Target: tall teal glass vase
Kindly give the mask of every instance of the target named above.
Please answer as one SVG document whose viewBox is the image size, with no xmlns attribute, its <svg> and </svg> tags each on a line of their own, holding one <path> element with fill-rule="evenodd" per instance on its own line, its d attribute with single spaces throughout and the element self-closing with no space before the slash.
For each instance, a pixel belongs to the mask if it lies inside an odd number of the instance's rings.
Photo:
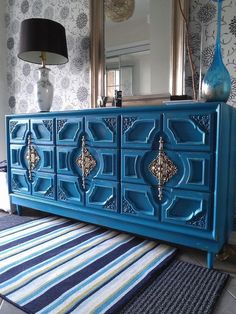
<svg viewBox="0 0 236 314">
<path fill-rule="evenodd" d="M 218 101 L 223 102 L 227 102 L 230 94 L 231 88 L 231 80 L 230 75 L 228 71 L 223 62 L 222 58 L 220 38 L 221 34 L 221 24 L 222 2 L 224 0 L 217 0 L 218 4 L 217 32 L 216 42 L 215 46 L 215 50 L 212 63 L 205 75 L 202 84 L 202 98 L 207 101 L 210 102 Z"/>
</svg>

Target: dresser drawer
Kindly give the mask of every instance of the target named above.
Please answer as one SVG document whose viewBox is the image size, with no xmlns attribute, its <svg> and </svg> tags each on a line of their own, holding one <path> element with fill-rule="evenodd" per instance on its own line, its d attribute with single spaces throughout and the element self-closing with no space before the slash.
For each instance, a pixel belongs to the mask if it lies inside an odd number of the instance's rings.
<svg viewBox="0 0 236 314">
<path fill-rule="evenodd" d="M 118 212 L 119 206 L 119 184 L 116 182 L 111 182 L 103 180 L 95 180 L 95 179 L 90 182 L 88 191 L 86 193 L 86 207 L 89 207 L 93 209 L 100 210 L 98 211 Z"/>
<path fill-rule="evenodd" d="M 84 192 L 83 190 L 81 178 L 75 176 L 57 175 L 57 201 L 60 202 L 64 203 L 66 207 L 66 204 L 84 205 Z"/>
<path fill-rule="evenodd" d="M 82 176 L 82 167 L 84 166 L 86 172 L 86 177 L 89 179 L 93 178 L 100 179 L 111 180 L 116 181 L 118 178 L 118 165 L 119 157 L 117 153 L 117 149 L 86 147 L 86 151 L 85 162 L 83 166 L 82 161 L 82 152 L 81 148 L 76 147 L 64 146 L 57 146 L 57 172 L 58 174 Z"/>
<path fill-rule="evenodd" d="M 216 117 L 217 113 L 215 112 L 195 111 L 191 111 L 181 112 L 167 112 L 163 114 L 163 133 L 166 137 L 165 146 L 168 149 L 173 150 L 204 151 L 214 151 L 215 149 L 216 133 L 215 135 L 216 125 Z"/>
<path fill-rule="evenodd" d="M 166 189 L 163 194 L 164 196 L 164 201 L 162 206 L 161 221 L 165 223 L 186 227 L 205 230 L 212 230 L 213 213 L 212 209 L 213 195 L 210 193 L 206 193 L 193 191 L 189 191 L 174 189 Z"/>
<path fill-rule="evenodd" d="M 144 113 L 140 115 L 135 113 L 128 115 L 122 115 L 121 120 L 121 134 L 122 132 L 121 141 L 121 147 L 124 148 L 148 149 L 152 148 L 154 141 L 157 135 L 160 134 L 161 129 L 162 117 L 161 112 L 156 112 Z"/>
<path fill-rule="evenodd" d="M 89 146 L 111 148 L 116 148 L 118 144 L 118 136 L 120 128 L 119 117 L 116 115 L 108 114 L 110 115 L 101 115 L 89 116 L 85 117 L 85 132 L 87 135 L 87 139 L 86 137 Z"/>
<path fill-rule="evenodd" d="M 163 196 L 161 202 L 158 198 L 158 190 L 157 188 L 145 185 L 122 183 L 121 190 L 121 197 L 122 201 L 121 206 L 121 213 L 124 215 L 131 215 L 138 218 L 138 217 L 148 219 L 168 225 L 198 229 L 207 230 L 211 230 L 212 226 L 212 216 L 213 214 L 211 210 L 212 195 L 209 193 L 166 188 L 163 189 Z"/>
<path fill-rule="evenodd" d="M 28 178 L 28 174 L 26 170 L 15 169 L 11 169 L 10 179 L 9 184 L 9 188 L 10 192 L 30 195 L 31 193 L 31 185 L 29 182 Z"/>
<path fill-rule="evenodd" d="M 40 144 L 40 145 L 44 144 L 51 145 L 55 143 L 54 136 L 54 119 L 47 118 L 43 119 L 42 118 L 40 119 L 31 119 L 30 122 L 30 127 L 32 143 L 33 142 L 36 144 Z"/>
<path fill-rule="evenodd" d="M 34 166 L 32 170 L 47 172 L 55 172 L 55 147 L 53 146 L 49 146 L 35 145 L 33 144 L 32 146 L 34 150 Z M 10 164 L 12 168 L 20 168 L 27 169 L 29 168 L 29 164 L 28 160 L 29 156 L 29 148 L 26 146 L 12 144 L 10 146 Z"/>
<path fill-rule="evenodd" d="M 55 195 L 56 179 L 55 181 L 56 176 L 53 174 L 45 173 L 41 172 L 37 172 L 34 177 L 32 183 L 32 195 L 35 196 L 44 198 L 52 200 L 56 199 Z"/>
<path fill-rule="evenodd" d="M 81 117 L 72 118 L 72 117 L 63 116 L 56 119 L 56 144 L 59 145 L 64 145 L 77 146 L 81 145 L 81 139 L 83 131 L 84 131 L 83 126 L 83 118 Z"/>
<path fill-rule="evenodd" d="M 203 152 L 185 152 L 165 151 L 167 166 L 166 171 L 168 171 L 169 179 L 164 185 L 168 187 L 200 191 L 211 191 L 213 188 L 214 166 L 215 160 L 215 155 Z M 129 183 L 147 184 L 151 186 L 158 186 L 158 176 L 157 172 L 158 164 L 158 151 L 138 150 L 134 150 L 122 149 L 121 154 L 121 181 Z M 171 172 L 170 165 L 175 169 L 173 173 Z"/>
<path fill-rule="evenodd" d="M 27 119 L 18 118 L 14 119 L 11 119 L 9 122 L 9 137 L 10 143 L 14 143 L 23 144 L 27 142 L 27 137 L 29 130 L 29 120 Z"/>
</svg>

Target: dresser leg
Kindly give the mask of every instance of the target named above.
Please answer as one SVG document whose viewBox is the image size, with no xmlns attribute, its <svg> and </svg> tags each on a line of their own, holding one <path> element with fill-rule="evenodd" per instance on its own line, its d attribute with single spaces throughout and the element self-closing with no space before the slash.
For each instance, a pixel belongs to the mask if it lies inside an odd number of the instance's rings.
<svg viewBox="0 0 236 314">
<path fill-rule="evenodd" d="M 18 205 L 16 205 L 16 209 L 17 215 L 21 216 L 22 206 Z"/>
<path fill-rule="evenodd" d="M 207 265 L 209 269 L 212 269 L 213 267 L 215 254 L 211 252 L 208 252 L 207 255 Z"/>
</svg>

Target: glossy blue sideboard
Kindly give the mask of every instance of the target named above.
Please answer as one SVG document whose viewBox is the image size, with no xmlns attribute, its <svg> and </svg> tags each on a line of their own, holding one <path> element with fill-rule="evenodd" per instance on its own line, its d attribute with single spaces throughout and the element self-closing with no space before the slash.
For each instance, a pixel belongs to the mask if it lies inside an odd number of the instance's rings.
<svg viewBox="0 0 236 314">
<path fill-rule="evenodd" d="M 236 109 L 222 103 L 184 103 L 153 106 L 145 106 L 122 108 L 103 108 L 75 111 L 12 115 L 6 117 L 7 134 L 9 187 L 11 202 L 17 205 L 18 212 L 23 206 L 125 231 L 140 235 L 200 249 L 208 252 L 208 266 L 212 268 L 215 253 L 219 252 L 227 240 L 232 228 L 235 188 L 236 145 L 235 141 L 236 127 Z"/>
</svg>

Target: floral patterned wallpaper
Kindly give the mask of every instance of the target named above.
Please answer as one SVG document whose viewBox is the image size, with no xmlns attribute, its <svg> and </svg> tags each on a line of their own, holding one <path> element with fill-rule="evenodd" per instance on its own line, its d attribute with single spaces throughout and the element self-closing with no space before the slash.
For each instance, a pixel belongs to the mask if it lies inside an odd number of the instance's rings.
<svg viewBox="0 0 236 314">
<path fill-rule="evenodd" d="M 31 112 L 38 111 L 36 99 L 36 83 L 38 79 L 37 65 L 25 62 L 17 58 L 19 39 L 20 24 L 23 19 L 34 17 L 39 17 L 52 19 L 61 23 L 66 29 L 69 61 L 66 65 L 58 66 L 51 66 L 50 79 L 54 86 L 54 98 L 51 110 L 61 110 L 83 108 L 90 107 L 90 74 L 89 51 L 90 40 L 89 39 L 89 0 L 50 0 L 46 1 L 40 0 L 4 0 L 6 4 L 5 26 L 7 35 L 8 65 L 7 81 L 8 85 L 9 103 L 12 112 Z M 196 71 L 195 79 L 198 86 L 199 79 L 203 77 L 211 62 L 214 50 L 216 33 L 217 7 L 217 3 L 213 0 L 190 0 L 190 30 L 191 32 L 190 39 Z M 223 0 L 221 43 L 224 61 L 232 77 L 232 90 L 229 102 L 236 107 L 236 0 Z M 187 58 L 186 63 L 186 93 L 191 95 L 191 77 Z"/>
<path fill-rule="evenodd" d="M 191 0 L 190 13 L 190 33 L 191 31 L 190 39 L 194 62 L 196 69 L 196 76 L 195 78 L 198 86 L 199 78 L 203 78 L 211 63 L 213 57 L 216 37 L 217 11 L 217 2 L 210 0 Z M 236 107 L 236 0 L 223 0 L 222 7 L 221 41 L 222 53 L 224 62 L 231 76 L 232 84 L 232 91 L 228 102 L 232 105 Z M 189 67 L 189 61 L 187 58 L 186 85 L 186 93 L 191 94 L 192 82 Z"/>
<path fill-rule="evenodd" d="M 9 99 L 9 105 L 12 112 L 20 113 L 29 112 L 35 112 L 39 111 L 36 99 L 36 83 L 38 79 L 38 65 L 33 64 L 22 61 L 17 57 L 18 51 L 20 25 L 22 20 L 34 17 L 46 18 L 54 20 L 60 23 L 65 27 L 66 31 L 69 60 L 67 64 L 59 66 L 50 66 L 50 80 L 54 86 L 54 96 L 52 108 L 53 111 L 69 109 L 76 109 L 85 108 L 90 106 L 90 72 L 89 49 L 90 42 L 89 37 L 89 0 L 49 0 L 45 1 L 41 0 L 4 0 L 6 4 L 5 24 L 7 36 L 7 44 L 8 54 L 7 59 L 8 67 L 7 79 Z"/>
</svg>

